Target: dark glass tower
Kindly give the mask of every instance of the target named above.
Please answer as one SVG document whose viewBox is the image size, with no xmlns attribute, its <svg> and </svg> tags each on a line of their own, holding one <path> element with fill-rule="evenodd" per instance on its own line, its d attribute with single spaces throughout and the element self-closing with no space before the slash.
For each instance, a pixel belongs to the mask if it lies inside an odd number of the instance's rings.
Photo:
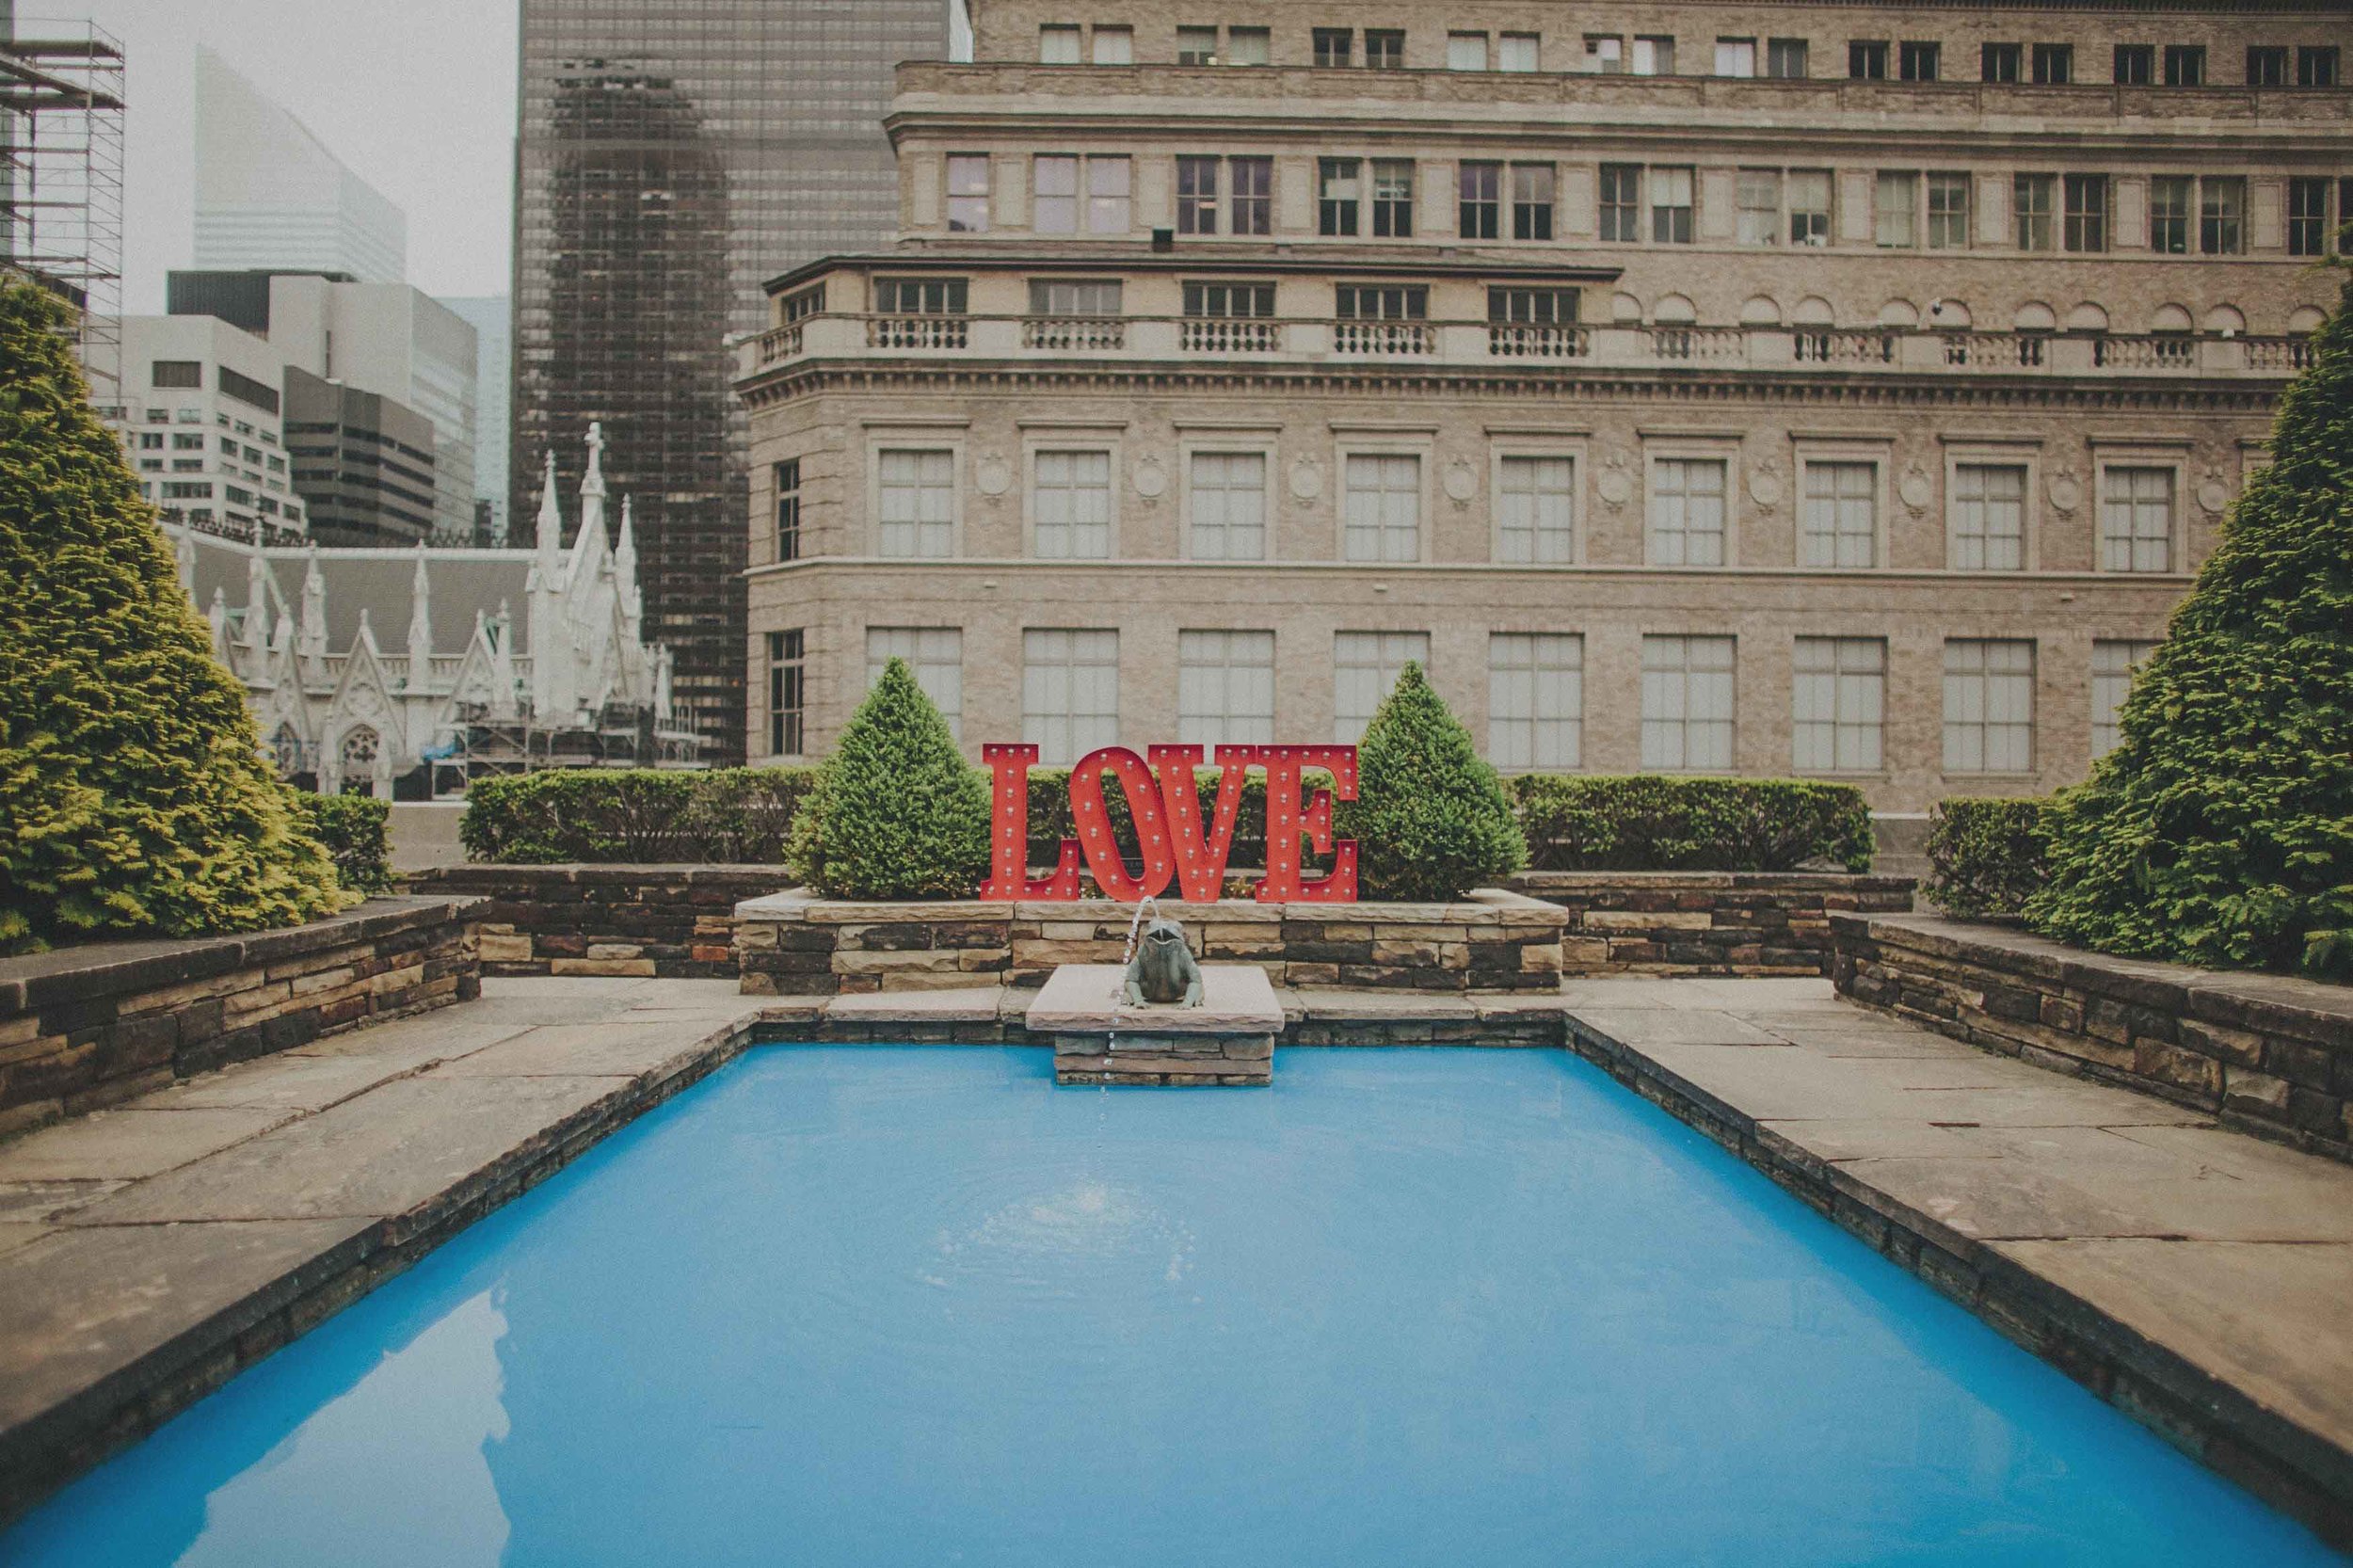
<svg viewBox="0 0 2353 1568">
<path fill-rule="evenodd" d="M 575 485 L 587 424 L 603 422 L 607 483 L 633 497 L 648 636 L 676 652 L 676 697 L 717 760 L 743 755 L 745 643 L 743 568 L 748 523 L 744 424 L 733 399 L 728 338 L 765 327 L 764 281 L 805 260 L 877 247 L 898 225 L 897 170 L 881 126 L 898 61 L 949 56 L 949 0 L 522 0 L 514 280 L 513 543 L 528 543 L 544 453 L 555 452 L 564 494 Z"/>
</svg>

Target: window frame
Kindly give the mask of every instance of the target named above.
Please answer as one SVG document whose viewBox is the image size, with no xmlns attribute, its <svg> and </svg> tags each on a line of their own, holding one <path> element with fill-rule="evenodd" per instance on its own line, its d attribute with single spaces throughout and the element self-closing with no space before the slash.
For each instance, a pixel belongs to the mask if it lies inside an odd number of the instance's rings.
<svg viewBox="0 0 2353 1568">
<path fill-rule="evenodd" d="M 1432 490 L 1434 453 L 1430 439 L 1386 440 L 1344 438 L 1337 443 L 1335 524 L 1337 534 L 1335 559 L 1346 566 L 1386 567 L 1422 564 L 1430 559 L 1433 514 Z M 1351 546 L 1369 530 L 1352 520 L 1352 502 L 1360 493 L 1412 497 L 1412 551 L 1401 554 L 1391 552 L 1396 528 L 1383 503 L 1381 518 L 1370 525 L 1372 553 L 1355 554 Z M 1359 459 L 1383 466 L 1382 481 L 1376 490 L 1359 492 L 1353 469 Z M 1387 464 L 1412 462 L 1414 485 L 1406 488 L 1389 484 Z"/>
<path fill-rule="evenodd" d="M 1641 772 L 1678 775 L 1720 775 L 1737 773 L 1739 767 L 1739 638 L 1735 634 L 1710 632 L 1643 632 L 1640 649 L 1639 753 Z M 1721 677 L 1726 697 L 1724 717 L 1692 717 L 1693 677 Z M 1724 759 L 1721 764 L 1693 765 L 1691 726 L 1695 723 L 1722 728 Z M 1654 676 L 1680 676 L 1679 712 L 1653 714 Z M 1678 727 L 1678 760 L 1670 761 L 1653 748 L 1653 726 L 1670 724 Z M 1725 645 L 1726 662 L 1722 668 L 1692 666 L 1693 645 Z M 1676 668 L 1653 668 L 1653 647 L 1671 642 L 1680 645 Z"/>
<path fill-rule="evenodd" d="M 2014 445 L 1991 440 L 1948 443 L 1944 455 L 1945 570 L 1977 576 L 2039 570 L 2039 547 L 2041 532 L 2041 455 L 2040 441 L 2023 441 Z M 1961 544 L 1961 469 L 2016 469 L 2022 471 L 2017 567 L 1970 566 L 1962 564 Z"/>
<path fill-rule="evenodd" d="M 1885 442 L 1827 441 L 1801 439 L 1793 443 L 1792 511 L 1795 564 L 1801 570 L 1839 574 L 1883 569 L 1887 564 L 1893 459 L 1891 445 Z M 1836 516 L 1826 536 L 1810 530 L 1808 519 L 1812 475 L 1817 469 L 1849 469 L 1866 466 L 1871 472 L 1866 494 L 1870 509 L 1867 559 L 1860 563 L 1842 560 L 1845 541 L 1856 536 L 1843 529 Z M 1817 562 L 1806 558 L 1810 537 L 1828 537 L 1831 559 Z M 1833 508 L 1851 498 L 1833 496 Z"/>
<path fill-rule="evenodd" d="M 1109 639 L 1112 696 L 1108 739 L 1090 733 L 1085 738 L 1102 744 L 1117 744 L 1124 702 L 1124 641 L 1117 627 L 1059 626 L 1023 626 L 1021 706 L 1023 741 L 1039 746 L 1043 765 L 1071 767 L 1097 746 L 1079 744 L 1080 717 L 1072 701 L 1066 701 L 1059 714 L 1032 705 L 1032 675 L 1043 669 L 1060 669 L 1066 678 L 1081 668 L 1098 671 L 1105 667 L 1099 655 L 1080 664 L 1079 639 Z M 1041 664 L 1033 650 L 1038 646 L 1032 639 L 1048 636 L 1070 639 L 1065 655 L 1052 664 Z M 1057 741 L 1041 732 L 1044 726 L 1060 723 L 1066 733 Z M 1098 722 L 1106 715 L 1093 709 L 1082 717 L 1089 723 Z"/>
<path fill-rule="evenodd" d="M 1642 564 L 1649 568 L 1675 571 L 1710 571 L 1734 569 L 1739 559 L 1741 443 L 1734 439 L 1677 439 L 1644 440 L 1642 455 Z M 1723 475 L 1720 556 L 1716 561 L 1692 561 L 1689 541 L 1692 535 L 1688 519 L 1689 491 L 1679 493 L 1677 498 L 1686 504 L 1687 517 L 1679 534 L 1683 541 L 1680 561 L 1663 561 L 1657 547 L 1660 536 L 1656 506 L 1666 494 L 1661 488 L 1659 472 L 1662 463 L 1716 463 Z"/>
<path fill-rule="evenodd" d="M 1887 707 L 1888 639 L 1882 636 L 1804 633 L 1792 638 L 1790 772 L 1798 776 L 1879 776 L 1886 774 L 1885 736 Z M 1807 691 L 1806 680 L 1825 677 L 1830 680 L 1828 719 L 1801 717 L 1801 704 Z M 1846 716 L 1850 680 L 1869 694 L 1870 719 L 1849 721 Z M 1806 743 L 1828 729 L 1829 761 L 1811 760 L 1803 754 Z M 1826 649 L 1829 668 L 1811 667 L 1806 662 L 1809 654 L 1818 657 Z M 1866 649 L 1869 661 L 1849 666 L 1849 656 L 1860 656 Z M 1855 754 L 1849 755 L 1847 743 L 1850 732 L 1858 738 Z M 1866 735 L 1867 759 L 1860 741 Z"/>
<path fill-rule="evenodd" d="M 1489 632 L 1487 667 L 1489 676 L 1484 754 L 1494 767 L 1520 772 L 1566 773 L 1583 769 L 1582 736 L 1584 714 L 1585 636 L 1579 632 L 1497 630 Z M 1526 676 L 1529 699 L 1527 716 L 1502 713 L 1502 682 L 1509 677 Z M 1559 727 L 1554 740 L 1565 739 L 1564 760 L 1544 760 L 1539 741 L 1545 726 Z M 1545 714 L 1545 677 L 1565 678 L 1550 690 L 1569 692 L 1564 712 Z M 1526 728 L 1525 755 L 1516 746 L 1508 751 L 1498 741 L 1505 726 Z M 1524 644 L 1525 663 L 1505 664 L 1499 656 L 1506 652 L 1522 653 Z M 1556 662 L 1546 665 L 1547 654 Z"/>
<path fill-rule="evenodd" d="M 1941 775 L 1947 777 L 2030 777 L 2038 772 L 2040 752 L 2040 648 L 2034 638 L 1947 636 L 1944 641 L 1940 666 L 1943 676 L 1940 765 Z M 1993 716 L 1994 679 L 2016 680 L 2023 676 L 2026 702 L 2024 721 L 2002 719 L 1997 727 L 2006 730 L 2024 728 L 2025 753 L 2022 766 L 1994 766 L 1992 743 L 1997 723 Z M 1977 718 L 1955 716 L 1955 680 L 1974 677 L 1979 681 Z M 1970 767 L 1955 761 L 1956 729 L 1977 729 L 1978 766 Z M 1993 668 L 1993 652 L 1999 648 L 2007 658 L 2020 648 L 2025 649 L 2025 669 Z M 1956 652 L 1963 648 L 1975 649 L 1976 669 L 1955 668 Z"/>
<path fill-rule="evenodd" d="M 2127 578 L 2178 575 L 2184 571 L 2187 461 L 2179 454 L 2104 448 L 2094 453 L 2093 569 L 2102 575 Z M 2161 474 L 2165 477 L 2166 510 L 2161 566 L 2141 566 L 2143 547 L 2152 540 L 2138 526 L 2138 498 L 2120 498 L 2111 489 L 2121 474 Z M 2121 499 L 2136 509 L 2129 531 L 2120 536 L 2111 532 L 2111 506 Z M 2114 563 L 2117 547 L 2121 545 L 2125 564 Z"/>
<path fill-rule="evenodd" d="M 1394 689 L 1397 675 L 1406 663 L 1420 662 L 1426 675 L 1431 671 L 1433 641 L 1431 632 L 1417 628 L 1338 628 L 1332 632 L 1333 705 L 1332 709 L 1334 743 L 1345 745 L 1356 744 L 1379 702 Z M 1372 670 L 1378 675 L 1387 674 L 1372 705 L 1351 733 L 1347 727 L 1353 715 L 1341 713 L 1339 702 L 1342 639 L 1375 638 Z M 1401 655 L 1391 662 L 1387 641 L 1400 638 L 1407 648 L 1418 639 L 1419 654 L 1396 649 Z M 1360 663 L 1344 666 L 1350 669 L 1365 669 Z"/>
<path fill-rule="evenodd" d="M 1587 440 L 1580 436 L 1549 436 L 1531 434 L 1491 438 L 1488 461 L 1489 529 L 1489 560 L 1499 566 L 1575 567 L 1584 564 L 1586 553 Z M 1506 476 L 1516 463 L 1562 462 L 1568 464 L 1566 553 L 1547 556 L 1543 549 L 1545 532 L 1532 523 L 1528 531 L 1528 554 L 1522 558 L 1507 548 L 1505 496 L 1510 492 Z"/>
<path fill-rule="evenodd" d="M 868 552 L 876 560 L 954 560 L 963 557 L 965 426 L 874 426 L 867 429 Z M 924 520 L 919 517 L 905 525 L 916 527 L 917 549 L 902 554 L 884 549 L 886 520 L 883 506 L 885 457 L 893 453 L 937 453 L 946 455 L 949 506 L 946 552 L 925 552 L 922 549 Z"/>
<path fill-rule="evenodd" d="M 875 658 L 877 635 L 915 634 L 916 651 L 913 655 L 885 653 L 883 666 L 892 655 L 904 659 L 925 696 L 931 699 L 947 723 L 952 739 L 961 743 L 964 690 L 964 634 L 962 627 L 933 625 L 869 625 L 865 628 L 864 649 L 866 671 L 865 691 L 871 691 L 883 671 Z M 927 635 L 942 634 L 954 640 L 954 700 L 946 699 L 936 680 L 925 680 L 925 671 L 940 669 L 945 662 L 924 654 L 920 646 Z"/>
<path fill-rule="evenodd" d="M 1121 488 L 1123 475 L 1121 433 L 1097 427 L 1053 427 L 1025 431 L 1022 443 L 1023 515 L 1023 560 L 1064 562 L 1109 562 L 1119 558 L 1122 529 Z M 1073 475 L 1073 483 L 1056 488 L 1073 496 L 1074 515 L 1058 522 L 1049 522 L 1041 516 L 1048 488 L 1044 471 L 1048 459 L 1102 458 L 1104 517 L 1098 524 L 1076 515 L 1076 498 L 1083 492 Z M 1041 546 L 1048 526 L 1068 530 L 1068 548 L 1060 553 L 1048 554 Z M 1080 530 L 1101 529 L 1102 548 L 1099 552 L 1080 551 Z"/>
<path fill-rule="evenodd" d="M 1206 431 L 1180 437 L 1178 443 L 1180 527 L 1179 554 L 1181 559 L 1220 563 L 1270 561 L 1274 559 L 1276 441 L 1273 434 L 1235 431 Z M 1225 553 L 1207 555 L 1198 549 L 1196 497 L 1201 492 L 1195 465 L 1205 458 L 1228 459 L 1257 456 L 1260 464 L 1259 519 L 1257 524 L 1259 553 L 1255 556 L 1232 554 L 1229 537 L 1235 525 L 1229 518 L 1217 524 L 1222 539 L 1229 546 Z M 1240 493 L 1238 486 L 1216 486 L 1219 494 Z"/>
<path fill-rule="evenodd" d="M 807 628 L 768 631 L 763 634 L 768 677 L 764 684 L 766 729 L 770 757 L 794 758 L 807 756 L 808 669 Z"/>
<path fill-rule="evenodd" d="M 1273 744 L 1280 696 L 1279 668 L 1281 639 L 1276 628 L 1182 627 L 1177 631 L 1177 744 L 1200 745 L 1211 757 L 1220 744 Z M 1223 697 L 1222 712 L 1214 715 L 1187 711 L 1193 673 L 1215 671 Z M 1263 669 L 1264 712 L 1237 715 L 1233 711 L 1234 677 L 1238 671 L 1255 675 Z M 1188 660 L 1188 642 L 1212 638 L 1219 639 L 1220 654 L 1214 662 L 1193 663 Z M 1246 639 L 1254 651 L 1263 639 L 1265 664 L 1238 663 L 1235 645 Z M 1238 719 L 1250 727 L 1248 732 L 1235 732 Z"/>
</svg>

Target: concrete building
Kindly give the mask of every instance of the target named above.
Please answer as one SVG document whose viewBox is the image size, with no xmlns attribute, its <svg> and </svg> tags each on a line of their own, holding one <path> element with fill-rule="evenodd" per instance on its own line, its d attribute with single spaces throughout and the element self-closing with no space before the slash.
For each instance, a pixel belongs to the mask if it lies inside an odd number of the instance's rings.
<svg viewBox="0 0 2353 1568">
<path fill-rule="evenodd" d="M 307 536 L 307 507 L 294 489 L 283 437 L 281 363 L 267 343 L 216 316 L 122 317 L 120 344 L 124 372 L 120 402 L 104 405 L 99 411 L 122 440 L 146 497 L 157 504 L 167 525 L 247 544 L 296 544 Z"/>
<path fill-rule="evenodd" d="M 273 268 L 232 272 L 173 272 L 168 275 L 168 308 L 171 312 L 216 314 L 268 341 L 286 365 L 397 404 L 430 423 L 433 487 L 430 530 L 438 543 L 470 543 L 473 531 L 478 340 L 473 327 L 449 308 L 404 282 L 360 282 L 346 275 Z M 407 544 L 410 535 L 398 535 L 362 543 Z"/>
<path fill-rule="evenodd" d="M 616 533 L 609 524 L 593 451 L 579 503 L 584 522 L 566 548 L 552 472 L 542 499 L 543 544 L 536 550 L 269 548 L 242 545 L 170 526 L 183 583 L 211 624 L 215 654 L 243 681 L 261 733 L 282 776 L 321 791 L 417 798 L 459 787 L 472 773 L 559 763 L 691 760 L 694 742 L 669 720 L 670 656 L 644 639 L 635 544 L 625 499 Z"/>
<path fill-rule="evenodd" d="M 434 500 L 436 485 L 433 427 L 430 423 L 393 400 L 318 377 L 292 365 L 284 368 L 284 440 L 295 488 L 308 506 L 311 537 L 319 544 L 342 547 L 399 546 L 436 540 Z"/>
<path fill-rule="evenodd" d="M 365 282 L 396 283 L 406 276 L 406 216 L 395 205 L 350 170 L 296 118 L 211 50 L 200 44 L 195 53 L 195 267 L 200 270 L 296 269 L 347 275 Z"/>
<path fill-rule="evenodd" d="M 972 748 L 1025 737 L 1063 762 L 1102 743 L 1353 740 L 1405 660 L 1417 659 L 1502 768 L 1824 776 L 1857 782 L 1880 811 L 1916 813 L 1948 793 L 2036 793 L 2076 780 L 2112 738 L 2115 709 L 2263 451 L 2275 400 L 2336 290 L 2315 264 L 2353 208 L 2343 11 L 2313 6 L 1647 5 L 1636 19 L 1471 0 L 1444 12 L 1340 0 L 1221 23 L 1166 5 L 981 0 L 973 64 L 904 64 L 888 121 L 901 176 L 900 238 L 882 252 L 813 261 L 771 282 L 771 328 L 740 357 L 753 440 L 745 738 L 754 760 L 824 752 L 888 654 L 905 654 Z"/>
<path fill-rule="evenodd" d="M 897 177 L 881 127 L 896 61 L 949 56 L 950 0 L 862 0 L 856 5 L 782 4 L 762 0 L 523 0 L 513 298 L 516 344 L 512 451 L 547 450 L 558 434 L 600 418 L 614 430 L 610 472 L 636 494 L 649 626 L 678 654 L 680 702 L 721 756 L 739 750 L 743 729 L 744 429 L 725 340 L 765 325 L 760 285 L 778 271 L 820 255 L 882 244 L 898 224 Z M 533 475 L 517 472 L 510 487 L 514 524 L 526 526 Z"/>
</svg>

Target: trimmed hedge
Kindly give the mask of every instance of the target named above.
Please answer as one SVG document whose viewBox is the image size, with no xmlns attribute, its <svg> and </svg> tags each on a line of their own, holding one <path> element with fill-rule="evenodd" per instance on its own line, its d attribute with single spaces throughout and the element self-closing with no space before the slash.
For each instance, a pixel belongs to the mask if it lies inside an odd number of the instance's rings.
<svg viewBox="0 0 2353 1568">
<path fill-rule="evenodd" d="M 1932 869 L 1922 891 L 1948 914 L 1964 919 L 2016 918 L 2048 875 L 2047 800 L 2036 797 L 1948 798 L 1935 806 L 1926 849 Z"/>
<path fill-rule="evenodd" d="M 1358 880 L 1364 897 L 1416 903 L 1445 903 L 1519 870 L 1527 860 L 1527 846 L 1510 797 L 1494 767 L 1479 755 L 1471 736 L 1430 685 L 1418 662 L 1408 662 L 1371 718 L 1358 747 L 1358 799 L 1338 808 L 1337 832 L 1358 841 Z"/>
<path fill-rule="evenodd" d="M 471 860 L 512 864 L 708 862 L 754 864 L 781 863 L 794 815 L 813 784 L 816 770 L 803 767 L 709 771 L 561 769 L 477 779 L 470 787 L 459 836 Z"/>
<path fill-rule="evenodd" d="M 1535 870 L 1788 872 L 1829 861 L 1859 873 L 1870 870 L 1873 843 L 1867 802 L 1854 786 L 1806 780 L 1638 776 L 1521 775 L 1510 781 Z"/>
<path fill-rule="evenodd" d="M 328 795 L 295 790 L 293 802 L 310 835 L 326 847 L 334 865 L 337 879 L 347 891 L 369 894 L 389 890 L 394 882 L 391 872 L 388 825 L 390 808 L 388 802 L 370 796 L 354 794 Z"/>
<path fill-rule="evenodd" d="M 846 727 L 794 821 L 786 858 L 792 874 L 827 898 L 863 900 L 971 898 L 989 872 L 992 794 L 989 775 L 966 761 L 938 711 L 902 659 L 893 657 Z"/>
</svg>

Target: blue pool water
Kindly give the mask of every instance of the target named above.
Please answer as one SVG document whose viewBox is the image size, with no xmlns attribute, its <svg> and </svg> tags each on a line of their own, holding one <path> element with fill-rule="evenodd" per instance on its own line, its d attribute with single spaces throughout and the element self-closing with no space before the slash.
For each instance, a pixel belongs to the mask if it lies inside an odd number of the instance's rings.
<svg viewBox="0 0 2353 1568">
<path fill-rule="evenodd" d="M 2306 1532 L 2173 1451 L 1583 1063 L 1548 1051 L 1286 1050 L 1272 1092 L 1056 1091 L 1042 1050 L 764 1048 L 652 1114 L 56 1497 L 0 1543 L 6 1564 L 122 1565 L 1080 1564 L 2307 1563 L 2336 1560 Z"/>
</svg>

